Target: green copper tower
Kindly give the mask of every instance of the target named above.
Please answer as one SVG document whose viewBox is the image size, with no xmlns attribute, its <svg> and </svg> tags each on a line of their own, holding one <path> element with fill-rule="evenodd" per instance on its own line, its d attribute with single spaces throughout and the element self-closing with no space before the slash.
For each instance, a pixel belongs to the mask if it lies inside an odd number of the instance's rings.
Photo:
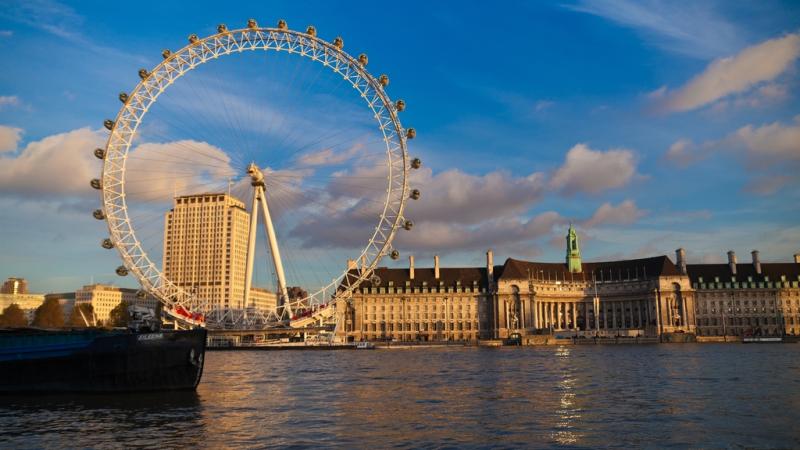
<svg viewBox="0 0 800 450">
<path fill-rule="evenodd" d="M 571 224 L 566 238 L 567 242 L 566 261 L 569 271 L 573 273 L 578 273 L 582 272 L 581 258 L 577 234 Z"/>
</svg>

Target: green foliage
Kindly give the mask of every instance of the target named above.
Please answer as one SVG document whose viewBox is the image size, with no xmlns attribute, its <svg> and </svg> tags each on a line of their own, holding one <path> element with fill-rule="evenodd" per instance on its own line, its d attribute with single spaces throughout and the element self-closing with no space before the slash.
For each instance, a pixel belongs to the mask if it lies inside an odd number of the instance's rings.
<svg viewBox="0 0 800 450">
<path fill-rule="evenodd" d="M 107 320 L 107 325 L 111 327 L 127 327 L 130 318 L 128 310 L 128 303 L 125 301 L 123 301 L 119 304 L 110 312 L 108 322 Z"/>
<path fill-rule="evenodd" d="M 61 328 L 64 324 L 63 310 L 58 300 L 54 298 L 51 298 L 46 300 L 37 308 L 32 325 L 36 327 L 45 328 Z"/>
<path fill-rule="evenodd" d="M 3 310 L 2 314 L 0 314 L 0 327 L 6 327 L 10 328 L 25 327 L 29 324 L 25 312 L 16 304 L 11 304 Z"/>
<path fill-rule="evenodd" d="M 87 327 L 84 316 L 88 322 L 88 326 L 93 326 L 93 315 L 94 317 L 93 305 L 89 303 L 83 303 L 79 304 L 76 304 L 72 311 L 68 325 L 73 328 L 83 328 Z M 82 311 L 83 317 L 81 314 Z"/>
</svg>

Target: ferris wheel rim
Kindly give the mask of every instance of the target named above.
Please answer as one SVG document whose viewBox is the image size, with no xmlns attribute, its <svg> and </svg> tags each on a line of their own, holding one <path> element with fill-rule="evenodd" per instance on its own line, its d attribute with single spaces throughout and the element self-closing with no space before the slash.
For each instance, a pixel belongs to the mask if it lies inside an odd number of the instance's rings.
<svg viewBox="0 0 800 450">
<path fill-rule="evenodd" d="M 153 294 L 167 306 L 195 307 L 198 300 L 195 295 L 171 282 L 148 256 L 138 240 L 129 216 L 125 191 L 125 166 L 134 135 L 152 105 L 177 80 L 190 71 L 219 57 L 246 51 L 286 51 L 322 64 L 350 82 L 352 88 L 360 92 L 375 115 L 385 142 L 389 172 L 387 181 L 388 187 L 383 209 L 373 233 L 357 260 L 367 257 L 368 263 L 355 273 L 348 267 L 328 284 L 304 298 L 286 302 L 296 306 L 304 302 L 311 303 L 316 296 L 324 297 L 328 291 L 335 296 L 349 294 L 368 278 L 383 256 L 393 250 L 391 243 L 405 218 L 403 214 L 409 192 L 408 180 L 409 164 L 406 130 L 400 122 L 397 109 L 385 91 L 383 83 L 370 74 L 358 60 L 343 50 L 340 38 L 333 44 L 307 32 L 303 33 L 285 28 L 249 27 L 222 31 L 201 39 L 194 35 L 190 36 L 190 43 L 174 53 L 165 51 L 163 60 L 150 72 L 140 71 L 141 80 L 125 99 L 111 127 L 105 149 L 101 182 L 103 209 L 109 232 L 109 237 L 123 260 L 123 267 L 133 273 L 145 289 Z M 393 150 L 399 157 L 399 165 L 395 168 L 392 160 Z M 366 99 L 365 90 L 372 93 L 372 99 Z"/>
</svg>

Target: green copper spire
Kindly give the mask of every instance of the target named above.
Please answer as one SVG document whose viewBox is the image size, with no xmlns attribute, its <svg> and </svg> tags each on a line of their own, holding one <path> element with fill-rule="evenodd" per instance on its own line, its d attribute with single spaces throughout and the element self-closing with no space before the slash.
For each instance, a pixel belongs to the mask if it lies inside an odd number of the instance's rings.
<svg viewBox="0 0 800 450">
<path fill-rule="evenodd" d="M 580 250 L 579 247 L 577 234 L 571 223 L 566 238 L 567 242 L 566 261 L 569 271 L 573 273 L 579 273 L 582 271 Z"/>
</svg>

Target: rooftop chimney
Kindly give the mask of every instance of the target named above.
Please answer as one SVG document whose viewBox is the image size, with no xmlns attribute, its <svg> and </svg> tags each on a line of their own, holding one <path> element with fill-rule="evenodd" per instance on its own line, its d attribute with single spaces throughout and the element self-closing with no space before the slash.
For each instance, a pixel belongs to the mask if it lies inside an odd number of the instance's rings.
<svg viewBox="0 0 800 450">
<path fill-rule="evenodd" d="M 754 249 L 751 253 L 752 257 L 752 261 L 756 274 L 761 275 L 761 266 L 759 258 L 759 251 Z"/>
<path fill-rule="evenodd" d="M 434 258 L 434 273 L 435 279 L 439 279 L 440 277 L 439 259 L 439 255 L 435 255 Z"/>
<path fill-rule="evenodd" d="M 414 268 L 414 257 L 413 255 L 409 255 L 409 280 L 413 280 L 415 275 Z"/>
<path fill-rule="evenodd" d="M 493 277 L 493 253 L 491 249 L 488 249 L 486 253 L 486 255 L 487 273 L 490 279 Z"/>
<path fill-rule="evenodd" d="M 352 259 L 348 259 L 347 262 L 347 267 L 348 271 L 357 269 L 357 265 L 356 261 Z"/>
<path fill-rule="evenodd" d="M 687 271 L 685 255 L 685 250 L 682 248 L 680 248 L 675 251 L 676 255 L 676 264 L 681 274 L 686 275 Z"/>
<path fill-rule="evenodd" d="M 796 253 L 798 254 L 794 254 L 794 261 L 796 264 L 800 264 L 800 253 Z"/>
<path fill-rule="evenodd" d="M 730 270 L 733 276 L 737 274 L 736 267 L 737 262 L 735 253 L 733 250 L 729 250 L 727 254 L 728 254 L 728 262 Z"/>
</svg>

